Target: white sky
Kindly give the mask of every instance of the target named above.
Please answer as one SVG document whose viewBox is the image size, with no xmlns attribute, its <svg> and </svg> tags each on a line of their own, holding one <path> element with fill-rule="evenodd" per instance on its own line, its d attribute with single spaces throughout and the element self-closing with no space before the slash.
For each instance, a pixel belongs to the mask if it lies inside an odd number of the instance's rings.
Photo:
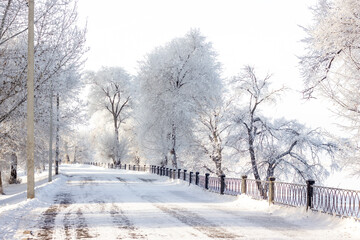
<svg viewBox="0 0 360 240">
<path fill-rule="evenodd" d="M 121 66 L 130 73 L 135 75 L 137 70 L 137 62 L 142 59 L 145 54 L 151 52 L 156 46 L 160 46 L 176 37 L 184 36 L 191 28 L 199 28 L 201 32 L 211 42 L 219 55 L 218 59 L 223 65 L 223 77 L 229 77 L 237 74 L 245 64 L 253 65 L 260 72 L 273 73 L 272 82 L 278 86 L 283 84 L 294 89 L 283 97 L 278 107 L 271 110 L 276 117 L 296 118 L 314 127 L 328 125 L 329 121 L 328 113 L 323 103 L 319 101 L 303 102 L 299 92 L 303 87 L 299 72 L 298 60 L 296 56 L 300 56 L 304 50 L 304 45 L 300 42 L 306 35 L 299 25 L 306 26 L 311 23 L 312 14 L 309 7 L 317 1 L 311 0 L 104 0 L 100 1 L 92 0 L 79 0 L 79 12 L 81 21 L 88 20 L 87 44 L 90 48 L 85 69 L 96 70 L 103 66 Z"/>
</svg>

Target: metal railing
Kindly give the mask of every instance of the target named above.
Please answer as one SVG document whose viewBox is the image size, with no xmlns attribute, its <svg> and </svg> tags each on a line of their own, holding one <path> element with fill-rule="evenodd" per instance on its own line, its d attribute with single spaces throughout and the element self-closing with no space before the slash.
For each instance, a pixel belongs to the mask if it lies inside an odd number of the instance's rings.
<svg viewBox="0 0 360 240">
<path fill-rule="evenodd" d="M 307 200 L 307 187 L 306 185 L 281 182 L 274 182 L 275 193 L 274 196 L 274 202 L 278 204 L 282 204 L 284 205 L 300 207 L 301 206 L 306 206 Z"/>
<path fill-rule="evenodd" d="M 220 193 L 220 186 L 221 188 L 220 178 L 216 177 L 209 177 L 208 182 L 209 180 L 208 185 L 208 190 L 211 190 L 209 191 Z"/>
<path fill-rule="evenodd" d="M 332 214 L 340 216 L 352 217 L 356 219 L 360 219 L 360 191 L 342 189 L 325 187 L 317 186 L 313 186 L 313 194 L 311 208 L 314 210 L 320 211 L 326 213 Z"/>
<path fill-rule="evenodd" d="M 199 181 L 198 185 L 203 188 L 205 188 L 206 177 L 202 175 L 199 175 Z"/>
<path fill-rule="evenodd" d="M 268 193 L 268 181 L 262 181 L 250 179 L 247 179 L 246 182 L 246 195 L 248 195 L 256 199 L 267 199 Z"/>
<path fill-rule="evenodd" d="M 241 187 L 242 179 L 236 178 L 225 178 L 225 187 L 224 194 L 231 195 L 240 195 L 241 193 Z"/>
</svg>

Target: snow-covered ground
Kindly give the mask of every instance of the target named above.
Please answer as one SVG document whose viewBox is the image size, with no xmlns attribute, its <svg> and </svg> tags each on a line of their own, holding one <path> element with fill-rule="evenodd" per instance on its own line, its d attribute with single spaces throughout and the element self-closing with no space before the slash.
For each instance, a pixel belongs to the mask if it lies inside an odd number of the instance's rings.
<svg viewBox="0 0 360 240">
<path fill-rule="evenodd" d="M 221 196 L 187 184 L 178 180 L 173 180 L 148 173 L 109 169 L 85 165 L 62 165 L 60 169 L 61 173 L 52 183 L 39 182 L 36 192 L 36 198 L 32 200 L 25 200 L 25 195 L 14 186 L 8 186 L 5 190 L 10 195 L 0 196 L 0 239 L 152 239 L 156 240 L 167 239 L 308 239 L 360 239 L 360 223 L 350 219 L 342 219 L 319 213 L 307 212 L 302 208 L 290 208 L 278 206 L 268 206 L 268 202 L 253 200 L 245 196 L 234 197 L 230 196 Z"/>
</svg>

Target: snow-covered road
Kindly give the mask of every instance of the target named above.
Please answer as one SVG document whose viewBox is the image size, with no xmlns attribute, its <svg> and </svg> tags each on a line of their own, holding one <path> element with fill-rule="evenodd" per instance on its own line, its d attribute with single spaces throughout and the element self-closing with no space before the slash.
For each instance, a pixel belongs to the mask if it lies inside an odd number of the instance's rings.
<svg viewBox="0 0 360 240">
<path fill-rule="evenodd" d="M 36 191 L 36 199 L 5 205 L 0 205 L 0 239 L 152 239 L 156 240 L 167 239 L 307 239 L 360 239 L 360 224 L 350 220 L 344 220 L 317 213 L 305 213 L 302 209 L 290 208 L 275 206 L 269 207 L 267 203 L 250 199 L 245 196 L 238 197 L 222 196 L 205 191 L 177 180 L 172 180 L 147 173 L 109 169 L 85 165 L 61 165 L 61 174 L 53 183 L 40 186 Z"/>
</svg>

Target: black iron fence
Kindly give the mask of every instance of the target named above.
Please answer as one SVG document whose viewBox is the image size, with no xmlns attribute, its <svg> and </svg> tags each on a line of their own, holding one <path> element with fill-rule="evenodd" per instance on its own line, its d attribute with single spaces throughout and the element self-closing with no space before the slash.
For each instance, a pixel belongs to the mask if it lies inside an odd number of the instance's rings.
<svg viewBox="0 0 360 240">
<path fill-rule="evenodd" d="M 353 217 L 360 220 L 360 191 L 342 189 L 325 187 L 317 186 L 313 186 L 313 199 L 311 203 L 311 208 L 315 210 L 339 216 L 346 216 Z"/>
<path fill-rule="evenodd" d="M 315 186 L 315 181 L 311 180 L 306 181 L 306 184 L 297 184 L 282 182 L 277 182 L 273 176 L 267 181 L 260 181 L 252 179 L 247 179 L 247 175 L 240 178 L 226 178 L 225 174 L 218 177 L 212 176 L 208 173 L 201 175 L 197 172 L 188 171 L 185 169 L 174 169 L 152 165 L 148 166 L 144 165 L 119 165 L 99 163 L 86 163 L 92 165 L 111 168 L 138 171 L 148 171 L 153 174 L 161 176 L 165 176 L 172 179 L 178 179 L 200 187 L 212 192 L 237 196 L 235 195 L 245 194 L 255 199 L 261 199 L 269 201 L 270 204 L 277 204 L 298 207 L 305 207 L 312 210 L 343 217 L 352 217 L 360 221 L 360 191 L 342 189 L 326 187 Z"/>
</svg>

